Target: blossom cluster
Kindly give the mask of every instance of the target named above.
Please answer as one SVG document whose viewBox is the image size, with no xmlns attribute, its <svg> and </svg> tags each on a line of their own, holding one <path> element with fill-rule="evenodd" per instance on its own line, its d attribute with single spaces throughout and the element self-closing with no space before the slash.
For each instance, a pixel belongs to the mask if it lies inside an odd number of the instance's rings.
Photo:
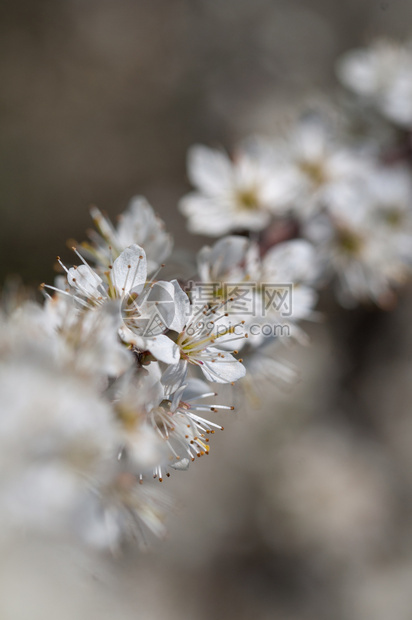
<svg viewBox="0 0 412 620">
<path fill-rule="evenodd" d="M 264 255 L 282 240 L 301 239 L 311 243 L 316 256 L 318 287 L 333 281 L 339 301 L 344 307 L 372 301 L 382 307 L 390 307 L 398 287 L 410 277 L 412 260 L 412 179 L 411 168 L 412 92 L 412 46 L 379 41 L 369 48 L 348 52 L 338 63 L 337 74 L 350 91 L 337 102 L 325 102 L 304 112 L 282 135 L 252 137 L 241 141 L 230 158 L 225 151 L 199 145 L 191 147 L 188 156 L 188 177 L 195 189 L 181 200 L 180 209 L 188 219 L 189 231 L 216 236 L 235 232 L 253 237 Z"/>
<path fill-rule="evenodd" d="M 5 294 L 0 317 L 0 508 L 4 529 L 34 527 L 50 533 L 76 535 L 95 547 L 114 549 L 131 537 L 145 544 L 151 532 L 158 537 L 165 533 L 164 519 L 173 503 L 160 484 L 173 472 L 184 472 L 197 457 L 209 454 L 211 435 L 224 428 L 216 418 L 234 410 L 232 402 L 221 402 L 220 387 L 229 383 L 244 397 L 263 379 L 292 381 L 295 371 L 281 361 L 280 348 L 290 342 L 306 343 L 308 338 L 300 322 L 315 318 L 318 290 L 332 281 L 343 306 L 370 301 L 389 308 L 398 287 L 410 276 L 412 259 L 412 177 L 410 165 L 411 98 L 407 96 L 412 85 L 412 50 L 379 44 L 369 50 L 350 53 L 338 64 L 341 80 L 355 92 L 355 100 L 343 101 L 341 114 L 312 112 L 299 119 L 286 135 L 268 138 L 256 137 L 241 142 L 232 159 L 223 151 L 195 145 L 189 152 L 188 173 L 195 190 L 181 199 L 180 209 L 188 218 L 189 231 L 214 236 L 214 242 L 200 249 L 194 262 L 192 280 L 160 278 L 165 261 L 173 268 L 173 240 L 147 200 L 136 196 L 115 225 L 95 207 L 90 210 L 95 226 L 87 241 L 73 244 L 76 265 L 67 265 L 58 257 L 61 272 L 54 284 L 43 284 L 44 304 L 17 294 Z"/>
<path fill-rule="evenodd" d="M 41 284 L 45 303 L 5 293 L 0 322 L 0 390 L 3 414 L 0 419 L 1 468 L 0 505 L 6 528 L 33 527 L 49 532 L 75 534 L 96 547 L 115 549 L 124 541 L 133 537 L 145 545 L 152 531 L 157 537 L 165 533 L 164 519 L 172 503 L 160 484 L 173 472 L 186 470 L 197 457 L 209 454 L 211 435 L 224 428 L 214 418 L 234 410 L 233 404 L 222 403 L 216 389 L 223 384 L 233 385 L 246 376 L 246 366 L 237 356 L 240 350 L 258 350 L 267 337 L 251 329 L 286 312 L 293 336 L 299 337 L 298 320 L 310 312 L 317 297 L 308 283 L 312 277 L 314 255 L 308 243 L 300 240 L 277 246 L 260 259 L 257 245 L 242 236 L 229 236 L 198 253 L 196 282 L 184 282 L 159 278 L 166 259 L 171 261 L 172 239 L 146 199 L 137 196 L 115 226 L 96 207 L 90 210 L 96 229 L 89 233 L 89 240 L 72 246 L 77 265 L 70 266 L 57 257 L 61 273 L 53 284 Z M 261 284 L 281 281 L 295 284 L 293 306 L 275 283 L 269 291 Z M 253 313 L 244 310 L 242 284 L 255 279 L 252 292 Z M 204 298 L 205 291 L 212 282 L 221 293 Z M 274 361 L 274 366 L 280 374 L 283 365 Z M 280 340 L 276 333 L 270 340 Z"/>
</svg>

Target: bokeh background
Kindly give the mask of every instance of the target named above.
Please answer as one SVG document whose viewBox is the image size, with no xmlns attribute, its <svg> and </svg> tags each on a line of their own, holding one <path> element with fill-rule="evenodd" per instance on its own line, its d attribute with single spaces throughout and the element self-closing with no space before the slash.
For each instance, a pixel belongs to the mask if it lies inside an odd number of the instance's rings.
<svg viewBox="0 0 412 620">
<path fill-rule="evenodd" d="M 117 558 L 94 556 L 68 545 L 29 539 L 11 541 L 0 561 L 0 618 L 7 620 L 126 619 L 235 620 L 410 620 L 412 613 L 412 434 L 411 329 L 412 289 L 406 289 L 392 313 L 369 310 L 343 311 L 324 298 L 328 320 L 308 327 L 313 343 L 307 349 L 293 348 L 285 354 L 298 366 L 300 379 L 294 386 L 266 389 L 259 412 L 251 409 L 246 400 L 213 441 L 212 454 L 167 483 L 179 506 L 169 519 L 169 538 L 144 555 L 131 548 Z M 70 236 L 81 240 L 89 223 L 88 206 L 93 202 L 113 216 L 122 211 L 133 194 L 146 194 L 175 237 L 177 246 L 195 250 L 205 240 L 188 236 L 175 204 L 188 187 L 185 172 L 186 149 L 194 142 L 229 146 L 249 132 L 277 132 L 307 100 L 323 97 L 335 88 L 334 65 L 337 55 L 376 36 L 408 37 L 412 19 L 411 0 L 119 0 L 2 0 L 0 7 L 0 282 L 10 273 L 19 273 L 29 285 L 52 280 L 55 255 L 70 256 L 64 245 Z"/>
</svg>

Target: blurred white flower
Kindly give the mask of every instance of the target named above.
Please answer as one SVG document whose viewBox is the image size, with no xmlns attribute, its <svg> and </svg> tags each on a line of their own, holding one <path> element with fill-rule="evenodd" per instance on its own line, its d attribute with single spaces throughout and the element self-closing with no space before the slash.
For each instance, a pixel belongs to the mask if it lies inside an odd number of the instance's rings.
<svg viewBox="0 0 412 620">
<path fill-rule="evenodd" d="M 336 275 L 338 279 L 338 296 L 343 305 L 355 305 L 362 301 L 371 300 L 382 306 L 390 306 L 393 301 L 394 290 L 410 276 L 412 260 L 412 183 L 408 172 L 404 167 L 377 167 L 364 177 L 364 183 L 340 188 L 329 195 L 330 200 L 327 214 L 322 215 L 308 223 L 304 232 L 316 247 L 319 258 L 329 275 Z"/>
<path fill-rule="evenodd" d="M 258 247 L 247 238 L 239 235 L 229 235 L 223 237 L 214 243 L 213 246 L 205 246 L 198 252 L 197 259 L 197 263 L 198 273 L 202 282 L 209 283 L 215 283 L 222 287 L 223 283 L 230 282 L 235 283 L 255 279 L 257 275 L 259 267 Z"/>
<path fill-rule="evenodd" d="M 147 411 L 159 404 L 159 394 L 164 395 L 159 373 L 152 373 L 147 390 L 141 390 L 143 377 L 149 375 L 146 370 L 134 389 L 135 374 L 128 370 L 132 356 L 117 340 L 117 330 L 105 308 L 79 310 L 59 293 L 42 307 L 30 301 L 15 309 L 10 317 L 0 315 L 0 503 L 3 532 L 22 527 L 65 536 L 74 530 L 88 541 L 101 547 L 115 548 L 118 541 L 131 535 L 145 539 L 141 526 L 147 527 L 159 535 L 164 533 L 163 521 L 171 501 L 149 490 L 139 490 L 139 478 L 134 472 L 137 463 L 140 470 L 148 470 L 159 462 L 152 455 L 155 450 L 166 452 L 163 441 L 146 418 L 127 436 L 134 449 L 134 467 L 119 456 L 125 445 L 125 425 L 119 423 L 119 402 L 125 407 L 133 396 L 139 396 Z M 115 379 L 119 378 L 107 391 L 108 381 L 94 380 L 96 376 Z M 111 406 L 114 391 L 117 396 Z M 119 386 L 123 392 L 119 397 Z"/>
<path fill-rule="evenodd" d="M 390 245 L 395 259 L 404 264 L 405 270 L 412 266 L 412 176 L 409 166 L 399 164 L 390 166 L 376 166 L 366 178 L 368 198 L 371 204 L 371 211 L 378 230 L 382 229 L 387 238 L 387 244 Z"/>
<path fill-rule="evenodd" d="M 240 384 L 241 392 L 241 401 L 246 400 L 247 406 L 251 406 L 255 409 L 260 409 L 266 397 L 271 394 L 274 386 L 283 391 L 289 391 L 297 382 L 299 378 L 299 372 L 297 367 L 284 359 L 282 356 L 285 350 L 280 350 L 281 339 L 277 339 L 268 346 L 261 347 L 257 347 L 245 352 L 244 364 L 247 372 Z"/>
<path fill-rule="evenodd" d="M 110 459 L 115 457 L 114 429 L 110 406 L 85 381 L 58 368 L 53 359 L 47 360 L 31 353 L 3 358 L 0 364 L 0 502 L 2 506 L 2 514 L 8 525 L 21 525 L 39 527 L 45 531 L 68 526 L 69 517 L 72 507 L 86 490 L 97 485 Z"/>
<path fill-rule="evenodd" d="M 283 333 L 303 343 L 307 343 L 307 337 L 304 331 L 299 326 L 300 321 L 314 317 L 313 312 L 318 296 L 314 283 L 319 271 L 317 256 L 313 246 L 305 240 L 297 239 L 277 244 L 267 251 L 261 260 L 259 279 L 260 287 L 258 299 L 258 318 L 262 324 L 269 323 L 283 327 Z M 252 345 L 258 346 L 265 341 L 265 334 L 263 330 L 254 338 L 250 329 L 249 332 L 249 340 Z"/>
<path fill-rule="evenodd" d="M 188 177 L 197 190 L 181 198 L 180 209 L 188 219 L 189 230 L 194 233 L 218 236 L 237 230 L 259 231 L 267 226 L 272 216 L 285 214 L 291 200 L 291 179 L 288 171 L 265 157 L 260 158 L 239 147 L 236 152 L 233 161 L 223 152 L 198 145 L 191 148 L 188 155 Z"/>
<path fill-rule="evenodd" d="M 400 44 L 384 40 L 378 40 L 366 48 L 351 50 L 342 56 L 337 66 L 338 76 L 343 84 L 355 92 L 365 103 L 374 107 L 385 117 L 397 125 L 408 128 L 412 127 L 412 47 L 410 43 Z"/>
<path fill-rule="evenodd" d="M 125 374 L 111 387 L 110 393 L 118 427 L 118 457 L 127 460 L 129 469 L 136 474 L 141 474 L 154 469 L 160 464 L 167 464 L 168 453 L 162 437 L 157 434 L 156 429 L 150 422 L 149 417 L 152 410 L 157 408 L 164 399 L 164 389 L 160 381 L 161 377 L 161 372 L 157 363 L 152 363 L 144 368 L 136 368 Z"/>
<path fill-rule="evenodd" d="M 61 324 L 57 329 L 59 348 L 60 363 L 72 368 L 83 378 L 96 381 L 98 387 L 104 390 L 109 379 L 116 378 L 127 370 L 134 362 L 133 355 L 120 340 L 118 335 L 121 319 L 117 307 L 108 305 L 98 308 L 77 311 L 73 304 L 66 304 L 66 314 L 62 316 Z M 51 313 L 46 310 L 59 303 L 57 294 L 45 303 L 45 320 L 49 319 Z"/>
<path fill-rule="evenodd" d="M 141 485 L 134 474 L 119 468 L 113 471 L 105 482 L 94 493 L 90 493 L 82 498 L 77 507 L 74 517 L 74 526 L 79 535 L 90 545 L 99 549 L 109 549 L 115 553 L 123 543 L 130 542 L 137 542 L 141 548 L 146 548 L 150 542 L 149 533 L 161 539 L 166 535 L 165 519 L 172 509 L 173 504 L 171 500 L 159 486 L 155 487 L 146 483 Z"/>
<path fill-rule="evenodd" d="M 255 152 L 266 151 L 268 158 L 272 157 L 274 162 L 279 161 L 290 170 L 290 177 L 293 181 L 293 201 L 290 208 L 294 216 L 304 221 L 321 211 L 327 205 L 327 194 L 335 185 L 350 182 L 359 177 L 370 164 L 369 159 L 362 154 L 344 144 L 343 138 L 337 126 L 326 117 L 313 113 L 304 116 L 293 126 L 285 138 L 270 142 L 264 141 L 255 143 Z"/>
</svg>

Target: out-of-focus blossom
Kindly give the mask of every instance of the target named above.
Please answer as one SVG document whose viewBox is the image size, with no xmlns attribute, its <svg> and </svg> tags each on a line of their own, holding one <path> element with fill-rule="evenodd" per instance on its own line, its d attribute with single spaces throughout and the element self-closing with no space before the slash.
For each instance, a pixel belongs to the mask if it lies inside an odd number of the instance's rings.
<svg viewBox="0 0 412 620">
<path fill-rule="evenodd" d="M 255 140 L 253 151 L 258 157 L 273 161 L 273 169 L 275 169 L 276 162 L 289 170 L 293 200 L 290 204 L 290 209 L 294 216 L 300 220 L 306 221 L 325 208 L 328 201 L 328 194 L 335 186 L 347 182 L 352 182 L 361 176 L 366 168 L 370 165 L 370 160 L 362 153 L 346 145 L 339 129 L 330 119 L 318 113 L 313 113 L 304 116 L 293 126 L 283 139 L 271 140 Z"/>
<path fill-rule="evenodd" d="M 166 463 L 168 454 L 164 442 L 149 421 L 150 412 L 159 406 L 164 398 L 164 390 L 160 381 L 161 373 L 157 363 L 152 363 L 144 368 L 133 368 L 127 373 L 121 376 L 117 382 L 110 387 L 110 394 L 117 423 L 119 439 L 118 444 L 118 455 L 119 459 L 127 460 L 130 470 L 137 474 L 151 470 L 161 463 Z"/>
<path fill-rule="evenodd" d="M 405 271 L 412 266 L 412 176 L 409 166 L 400 164 L 392 166 L 376 166 L 366 178 L 368 198 L 371 204 L 371 208 L 378 230 L 382 229 L 387 239 L 387 244 L 391 246 L 394 255 L 394 259 L 398 259 L 400 263 L 404 263 Z"/>
<path fill-rule="evenodd" d="M 217 237 L 232 231 L 246 230 L 259 231 L 266 227 L 273 215 L 281 215 L 286 212 L 292 198 L 293 182 L 288 169 L 264 157 L 260 158 L 239 147 L 236 151 L 233 162 L 225 152 L 198 145 L 191 148 L 188 157 L 188 178 L 197 190 L 181 199 L 180 208 L 183 214 L 188 217 L 188 225 L 191 232 Z"/>
<path fill-rule="evenodd" d="M 285 360 L 282 356 L 283 351 L 280 351 L 281 339 L 277 338 L 268 345 L 247 349 L 242 353 L 244 356 L 244 364 L 246 368 L 246 374 L 239 385 L 242 390 L 242 396 L 246 397 L 248 403 L 255 409 L 260 409 L 264 400 L 266 395 L 271 393 L 274 386 L 284 391 L 289 390 L 297 383 L 299 376 L 298 368 Z"/>
<path fill-rule="evenodd" d="M 412 230 L 411 226 L 412 208 L 412 184 L 407 170 L 402 167 L 384 167 L 373 170 L 365 178 L 363 184 L 343 187 L 331 195 L 328 211 L 309 222 L 305 231 L 308 237 L 314 244 L 327 272 L 331 275 L 336 275 L 338 279 L 338 292 L 340 300 L 344 305 L 354 305 L 359 302 L 371 300 L 385 307 L 392 303 L 394 290 L 410 276 L 412 259 Z"/>
<path fill-rule="evenodd" d="M 291 133 L 288 144 L 285 148 L 285 154 L 296 172 L 297 194 L 294 211 L 298 218 L 305 220 L 324 208 L 327 203 L 327 195 L 336 185 L 355 181 L 370 163 L 356 151 L 345 146 L 336 129 L 320 118 L 308 116 L 300 121 Z"/>
<path fill-rule="evenodd" d="M 1 360 L 0 365 L 0 425 L 1 463 L 0 500 L 4 518 L 27 526 L 34 525 L 54 530 L 63 524 L 67 526 L 66 520 L 72 506 L 80 495 L 91 486 L 96 485 L 109 460 L 115 456 L 114 429 L 110 406 L 82 376 L 71 371 L 65 363 L 56 354 L 59 350 L 51 341 L 53 337 L 44 333 L 27 347 L 24 334 L 18 334 L 6 324 L 0 337 Z"/>
<path fill-rule="evenodd" d="M 384 40 L 378 40 L 366 48 L 352 50 L 343 55 L 337 66 L 337 72 L 342 83 L 356 93 L 364 103 L 377 109 L 385 118 L 399 126 L 407 128 L 412 127 L 412 47 L 410 43 L 400 44 Z"/>
<path fill-rule="evenodd" d="M 134 362 L 133 354 L 121 343 L 118 335 L 121 319 L 117 307 L 108 305 L 100 308 L 96 308 L 89 311 L 79 310 L 66 298 L 59 300 L 60 295 L 56 295 L 45 303 L 44 320 L 50 322 L 50 314 L 54 311 L 55 307 L 63 302 L 65 311 L 57 328 L 60 360 L 75 369 L 77 373 L 90 380 L 95 380 L 102 389 L 106 386 L 109 379 L 116 378 L 130 368 Z"/>
<path fill-rule="evenodd" d="M 162 539 L 166 533 L 165 519 L 172 509 L 173 504 L 169 496 L 161 489 L 147 483 L 139 484 L 137 477 L 129 471 L 123 470 L 120 466 L 112 471 L 105 482 L 93 493 L 87 494 L 78 504 L 74 513 L 73 526 L 83 540 L 90 545 L 99 549 L 109 549 L 116 552 L 122 543 L 137 542 L 142 549 L 150 544 L 150 534 Z"/>
</svg>

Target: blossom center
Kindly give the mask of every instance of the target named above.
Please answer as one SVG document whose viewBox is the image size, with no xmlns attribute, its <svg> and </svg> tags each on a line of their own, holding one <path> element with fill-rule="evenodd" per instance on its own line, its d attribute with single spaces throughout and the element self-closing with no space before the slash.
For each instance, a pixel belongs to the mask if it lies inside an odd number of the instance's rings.
<svg viewBox="0 0 412 620">
<path fill-rule="evenodd" d="M 236 195 L 238 206 L 243 210 L 253 210 L 258 208 L 258 199 L 257 190 L 254 188 L 245 188 L 238 191 Z"/>
<path fill-rule="evenodd" d="M 361 237 L 352 231 L 344 228 L 340 228 L 337 232 L 337 239 L 339 247 L 345 254 L 354 255 L 359 254 L 363 245 L 363 241 Z"/>
<path fill-rule="evenodd" d="M 320 160 L 303 160 L 299 162 L 299 167 L 304 174 L 309 177 L 312 183 L 317 187 L 322 186 L 326 182 L 327 178 L 324 163 Z"/>
<path fill-rule="evenodd" d="M 396 207 L 392 207 L 394 208 L 389 208 L 384 210 L 382 214 L 384 221 L 390 226 L 394 228 L 399 227 L 402 222 L 402 213 L 400 209 Z"/>
</svg>

